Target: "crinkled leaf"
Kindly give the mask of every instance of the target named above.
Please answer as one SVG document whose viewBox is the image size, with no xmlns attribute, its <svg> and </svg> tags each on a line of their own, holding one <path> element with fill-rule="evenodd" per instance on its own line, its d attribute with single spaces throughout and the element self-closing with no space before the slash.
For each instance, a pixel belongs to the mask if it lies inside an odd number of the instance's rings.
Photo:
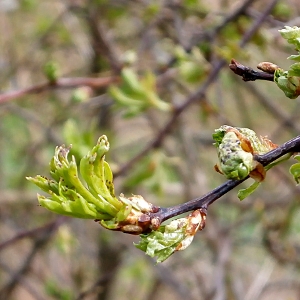
<svg viewBox="0 0 300 300">
<path fill-rule="evenodd" d="M 300 37 L 300 28 L 296 26 L 291 27 L 289 26 L 284 26 L 284 28 L 280 30 L 279 31 L 282 37 L 290 42 L 291 40 L 291 42 L 296 39 Z"/>
<path fill-rule="evenodd" d="M 294 63 L 296 64 L 291 65 L 289 70 L 288 73 L 289 76 L 295 76 L 300 77 L 300 62 L 298 63 Z"/>
<path fill-rule="evenodd" d="M 298 62 L 291 66 L 287 72 L 281 69 L 276 70 L 274 76 L 274 80 L 277 84 L 280 89 L 284 92 L 287 97 L 293 99 L 297 98 L 300 94 L 300 35 L 300 28 L 296 26 L 292 27 L 286 26 L 281 30 L 279 30 L 282 36 L 282 37 L 286 39 L 288 43 L 292 44 L 298 52 L 298 55 L 292 55 L 288 58 Z"/>
<path fill-rule="evenodd" d="M 141 241 L 137 244 L 135 244 L 136 247 L 143 251 L 148 255 L 152 257 L 156 257 L 158 262 L 162 262 L 175 252 L 179 244 L 183 242 L 187 237 L 186 231 L 187 223 L 188 222 L 186 218 L 180 218 L 182 219 L 173 220 L 170 224 L 162 226 L 156 231 L 153 231 L 147 234 L 140 235 Z"/>
<path fill-rule="evenodd" d="M 141 240 L 139 244 L 134 244 L 137 248 L 143 251 L 148 255 L 152 257 L 156 257 L 158 262 L 162 262 L 168 258 L 172 254 L 175 252 L 176 248 L 179 244 L 184 238 L 184 234 L 179 232 L 174 232 L 170 233 L 164 232 L 165 226 L 161 226 L 160 231 L 153 231 L 148 234 L 144 234 L 140 235 Z"/>
<path fill-rule="evenodd" d="M 216 148 L 217 146 L 218 148 L 221 143 L 226 132 L 226 131 L 223 127 L 219 127 L 221 128 L 215 130 L 215 131 L 212 135 L 213 139 L 215 142 Z"/>
<path fill-rule="evenodd" d="M 70 147 L 61 146 L 55 148 L 55 153 L 50 163 L 50 173 L 53 179 L 48 179 L 39 175 L 33 178 L 29 177 L 28 179 L 39 187 L 44 191 L 49 194 L 49 197 L 39 196 L 38 199 L 42 206 L 54 212 L 80 218 L 105 219 L 105 220 L 114 218 L 125 204 L 115 197 L 114 192 L 112 173 L 109 166 L 104 159 L 104 155 L 109 149 L 109 144 L 106 136 L 101 136 L 97 143 L 88 154 L 81 159 L 80 166 L 80 173 L 78 170 L 76 161 L 74 155 L 69 162 L 68 157 Z"/>
<path fill-rule="evenodd" d="M 300 78 L 296 76 L 291 76 L 290 77 L 289 72 L 279 69 L 275 71 L 274 76 L 274 80 L 279 88 L 283 91 L 288 98 L 293 99 L 297 98 L 299 96 L 300 88 Z M 291 70 L 291 74 L 295 71 Z"/>
</svg>

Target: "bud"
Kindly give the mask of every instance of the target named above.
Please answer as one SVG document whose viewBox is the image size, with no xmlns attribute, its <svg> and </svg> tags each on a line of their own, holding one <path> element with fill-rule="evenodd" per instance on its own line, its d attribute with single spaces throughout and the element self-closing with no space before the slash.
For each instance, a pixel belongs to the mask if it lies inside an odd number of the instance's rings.
<svg viewBox="0 0 300 300">
<path fill-rule="evenodd" d="M 265 137 L 259 139 L 255 133 L 255 132 L 247 128 L 236 128 L 225 125 L 217 129 L 213 135 L 213 139 L 216 141 L 215 145 L 217 145 L 219 162 L 215 167 L 216 171 L 225 175 L 229 179 L 240 180 L 246 178 L 248 175 L 258 181 L 262 181 L 265 176 L 264 168 L 254 158 L 254 154 L 262 154 L 278 147 Z"/>
<path fill-rule="evenodd" d="M 274 73 L 277 69 L 281 69 L 275 64 L 270 62 L 262 62 L 258 64 L 257 67 L 259 69 L 270 74 L 274 74 Z"/>
<path fill-rule="evenodd" d="M 53 61 L 50 61 L 46 63 L 44 67 L 44 73 L 48 80 L 52 83 L 53 83 L 58 79 L 58 75 L 59 71 L 58 70 L 59 68 L 57 63 Z"/>
</svg>

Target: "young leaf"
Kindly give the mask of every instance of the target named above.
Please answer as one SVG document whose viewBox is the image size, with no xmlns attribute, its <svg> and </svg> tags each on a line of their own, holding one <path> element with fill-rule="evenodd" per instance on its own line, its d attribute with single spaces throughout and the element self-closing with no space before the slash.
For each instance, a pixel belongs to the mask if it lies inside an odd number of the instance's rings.
<svg viewBox="0 0 300 300">
<path fill-rule="evenodd" d="M 74 155 L 69 162 L 68 157 L 70 147 L 61 146 L 56 148 L 55 154 L 50 163 L 50 173 L 53 179 L 48 179 L 42 176 L 30 177 L 26 178 L 35 184 L 48 194 L 48 196 L 37 195 L 40 205 L 55 213 L 80 218 L 97 219 L 101 225 L 109 229 L 122 231 L 127 233 L 138 234 L 148 230 L 150 225 L 150 220 L 147 214 L 150 212 L 156 212 L 158 208 L 148 202 L 140 196 L 135 196 L 127 198 L 122 195 L 118 199 L 114 194 L 113 176 L 109 165 L 105 160 L 105 155 L 109 149 L 109 143 L 106 136 L 99 137 L 97 144 L 80 160 L 80 173 L 78 169 Z"/>
</svg>

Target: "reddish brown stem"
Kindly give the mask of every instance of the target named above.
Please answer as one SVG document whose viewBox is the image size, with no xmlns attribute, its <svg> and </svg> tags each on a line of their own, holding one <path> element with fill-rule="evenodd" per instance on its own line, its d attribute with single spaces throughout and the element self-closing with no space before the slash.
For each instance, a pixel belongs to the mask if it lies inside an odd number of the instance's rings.
<svg viewBox="0 0 300 300">
<path fill-rule="evenodd" d="M 162 208 L 156 213 L 152 213 L 150 216 L 155 226 L 156 227 L 164 221 L 169 219 L 180 214 L 202 208 L 205 209 L 210 205 L 217 200 L 222 196 L 249 178 L 249 176 L 242 180 L 230 180 L 221 185 L 205 195 L 182 204 L 167 208 Z M 267 165 L 288 153 L 296 152 L 300 151 L 300 136 L 297 136 L 275 149 L 263 155 L 256 155 L 254 158 L 264 166 Z"/>
<path fill-rule="evenodd" d="M 81 77 L 69 78 L 60 78 L 53 82 L 49 82 L 36 85 L 26 88 L 14 91 L 7 92 L 0 95 L 0 104 L 7 102 L 14 99 L 22 97 L 29 94 L 34 94 L 42 92 L 46 90 L 53 89 L 65 89 L 74 88 L 82 86 L 87 86 L 93 88 L 106 87 L 111 84 L 118 81 L 120 77 L 113 76 L 108 77 L 98 78 Z"/>
</svg>

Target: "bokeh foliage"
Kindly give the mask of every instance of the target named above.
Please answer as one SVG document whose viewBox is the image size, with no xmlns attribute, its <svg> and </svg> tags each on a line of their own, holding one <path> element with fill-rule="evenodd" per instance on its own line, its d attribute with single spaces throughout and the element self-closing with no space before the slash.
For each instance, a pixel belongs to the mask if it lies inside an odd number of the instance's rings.
<svg viewBox="0 0 300 300">
<path fill-rule="evenodd" d="M 28 87 L 62 77 L 105 77 L 119 74 L 124 66 L 136 79 L 136 85 L 129 87 L 125 80 L 100 88 L 83 87 L 46 89 L 39 93 L 28 93 L 1 104 L 0 111 L 0 224 L 1 228 L 0 249 L 0 295 L 5 299 L 127 299 L 134 294 L 137 299 L 161 299 L 167 295 L 168 299 L 199 299 L 199 295 L 223 299 L 256 299 L 295 298 L 299 289 L 299 202 L 299 191 L 287 171 L 289 166 L 272 169 L 258 191 L 240 203 L 235 190 L 210 207 L 208 222 L 205 230 L 197 234 L 192 246 L 184 252 L 176 254 L 162 265 L 157 266 L 132 246 L 137 238 L 119 233 L 108 232 L 92 221 L 57 217 L 37 205 L 36 189 L 25 180 L 25 176 L 48 175 L 48 163 L 57 145 L 72 144 L 72 155 L 83 156 L 102 134 L 107 134 L 111 144 L 111 151 L 106 158 L 117 175 L 123 169 L 122 176 L 116 177 L 116 193 L 139 194 L 155 205 L 170 206 L 198 197 L 224 182 L 224 178 L 212 169 L 218 158 L 210 135 L 223 124 L 250 128 L 279 144 L 298 134 L 299 100 L 289 100 L 272 82 L 244 83 L 225 66 L 202 98 L 197 100 L 183 112 L 160 144 L 127 169 L 121 168 L 154 139 L 173 114 L 171 107 L 182 104 L 205 80 L 216 61 L 223 59 L 229 62 L 232 57 L 254 67 L 261 61 L 272 61 L 284 69 L 289 69 L 290 62 L 285 58 L 296 53 L 292 45 L 287 45 L 278 32 L 285 24 L 294 25 L 300 12 L 298 1 L 278 1 L 271 15 L 267 16 L 257 32 L 243 49 L 238 43 L 264 11 L 267 1 L 252 1 L 242 14 L 227 23 L 228 17 L 247 1 L 160 1 L 55 1 L 0 1 L 0 86 L 3 93 Z M 134 101 L 135 107 L 124 104 L 124 94 Z M 262 276 L 263 280 L 259 288 L 256 283 Z M 152 90 L 152 99 L 147 91 Z"/>
</svg>

